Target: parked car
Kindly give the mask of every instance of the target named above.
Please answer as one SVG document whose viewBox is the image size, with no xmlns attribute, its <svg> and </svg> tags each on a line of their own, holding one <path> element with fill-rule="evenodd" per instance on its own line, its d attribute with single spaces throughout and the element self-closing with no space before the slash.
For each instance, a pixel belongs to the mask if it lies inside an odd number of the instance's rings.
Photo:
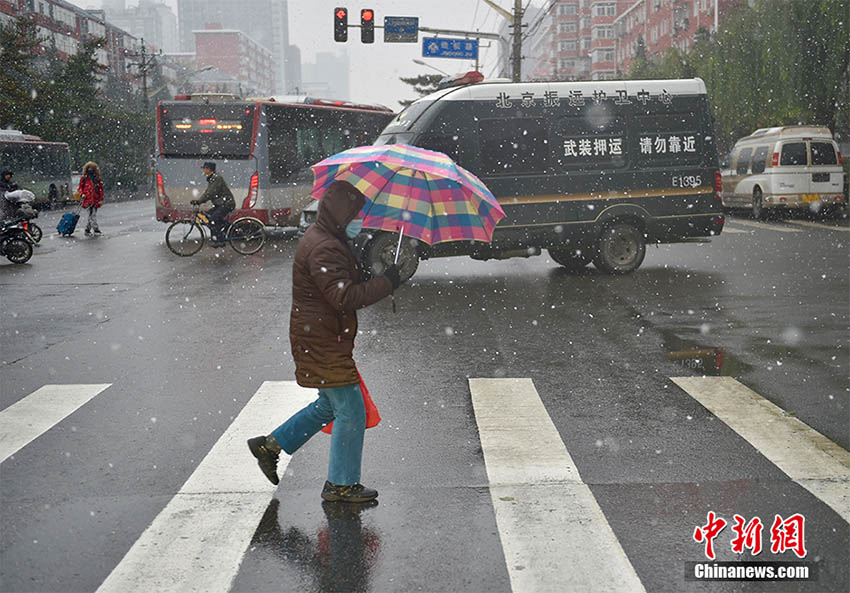
<svg viewBox="0 0 850 593">
<path fill-rule="evenodd" d="M 721 195 L 724 208 L 750 208 L 754 218 L 764 218 L 769 210 L 808 210 L 824 214 L 843 214 L 848 202 L 844 190 L 844 173 L 842 156 L 829 128 L 812 126 L 784 126 L 756 130 L 749 136 L 739 139 L 731 152 L 720 165 L 723 187 Z"/>
</svg>

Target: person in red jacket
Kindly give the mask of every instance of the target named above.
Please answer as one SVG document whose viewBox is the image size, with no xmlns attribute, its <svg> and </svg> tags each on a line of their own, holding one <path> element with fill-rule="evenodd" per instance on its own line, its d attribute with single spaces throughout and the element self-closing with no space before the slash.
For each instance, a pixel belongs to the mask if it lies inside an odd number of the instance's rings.
<svg viewBox="0 0 850 593">
<path fill-rule="evenodd" d="M 81 207 L 88 210 L 88 220 L 85 229 L 85 234 L 90 235 L 92 231 L 96 234 L 101 234 L 97 221 L 96 214 L 97 210 L 101 207 L 104 198 L 103 185 L 100 170 L 98 166 L 95 162 L 87 162 L 83 168 L 78 190 L 81 197 Z"/>
</svg>

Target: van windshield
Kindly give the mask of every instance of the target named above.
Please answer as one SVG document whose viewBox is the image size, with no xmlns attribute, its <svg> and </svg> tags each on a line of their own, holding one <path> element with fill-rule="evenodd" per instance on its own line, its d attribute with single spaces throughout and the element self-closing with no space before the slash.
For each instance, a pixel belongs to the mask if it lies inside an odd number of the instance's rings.
<svg viewBox="0 0 850 593">
<path fill-rule="evenodd" d="M 418 101 L 410 105 L 398 114 L 398 116 L 391 121 L 383 131 L 381 135 L 386 134 L 405 132 L 408 131 L 425 110 L 433 104 L 433 101 Z"/>
</svg>

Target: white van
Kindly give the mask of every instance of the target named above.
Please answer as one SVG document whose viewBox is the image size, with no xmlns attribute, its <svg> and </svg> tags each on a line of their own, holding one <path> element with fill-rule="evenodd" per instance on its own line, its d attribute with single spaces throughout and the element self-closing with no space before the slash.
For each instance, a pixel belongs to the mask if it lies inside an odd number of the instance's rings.
<svg viewBox="0 0 850 593">
<path fill-rule="evenodd" d="M 841 155 L 829 129 L 825 127 L 803 126 L 786 126 L 758 129 L 748 136 L 737 141 L 731 153 L 721 162 L 722 190 L 722 203 L 725 208 L 751 208 L 754 218 L 763 218 L 769 209 L 806 209 L 816 212 L 842 212 L 846 205 L 846 198 L 843 194 L 844 174 Z"/>
</svg>

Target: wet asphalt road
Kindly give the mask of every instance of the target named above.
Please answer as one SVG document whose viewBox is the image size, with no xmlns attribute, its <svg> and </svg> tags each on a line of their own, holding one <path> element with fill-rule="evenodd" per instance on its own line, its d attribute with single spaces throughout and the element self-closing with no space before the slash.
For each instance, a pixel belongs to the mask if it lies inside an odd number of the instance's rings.
<svg viewBox="0 0 850 593">
<path fill-rule="evenodd" d="M 361 312 L 356 359 L 385 420 L 367 434 L 363 481 L 380 489 L 380 505 L 364 509 L 323 508 L 318 496 L 325 474 L 329 439 L 318 435 L 293 457 L 233 581 L 232 591 L 509 591 L 511 587 L 494 515 L 467 377 L 530 377 L 557 430 L 647 591 L 847 591 L 850 531 L 841 516 L 789 478 L 748 443 L 670 381 L 670 376 L 730 375 L 845 448 L 850 447 L 848 222 L 809 225 L 806 220 L 753 221 L 734 214 L 728 232 L 710 243 L 651 247 L 640 271 L 626 277 L 565 273 L 545 256 L 488 263 L 459 258 L 423 262 L 412 282 L 398 291 L 396 315 L 387 300 Z M 2 410 L 46 384 L 112 383 L 110 388 L 11 457 L 0 466 L 0 591 L 94 591 L 183 484 L 263 381 L 293 379 L 288 339 L 289 275 L 296 239 L 279 232 L 257 257 L 206 248 L 194 258 L 176 258 L 163 245 L 165 227 L 153 220 L 151 201 L 106 205 L 99 216 L 105 236 L 60 238 L 52 234 L 59 213 L 41 214 L 45 237 L 28 266 L 0 263 L 2 291 Z M 805 514 L 809 559 L 819 563 L 819 581 L 811 583 L 697 583 L 683 579 L 685 561 L 701 560 L 701 548 L 690 537 L 710 509 L 727 517 Z M 726 549 L 718 560 L 740 559 Z M 763 553 L 761 560 L 789 560 Z"/>
</svg>

